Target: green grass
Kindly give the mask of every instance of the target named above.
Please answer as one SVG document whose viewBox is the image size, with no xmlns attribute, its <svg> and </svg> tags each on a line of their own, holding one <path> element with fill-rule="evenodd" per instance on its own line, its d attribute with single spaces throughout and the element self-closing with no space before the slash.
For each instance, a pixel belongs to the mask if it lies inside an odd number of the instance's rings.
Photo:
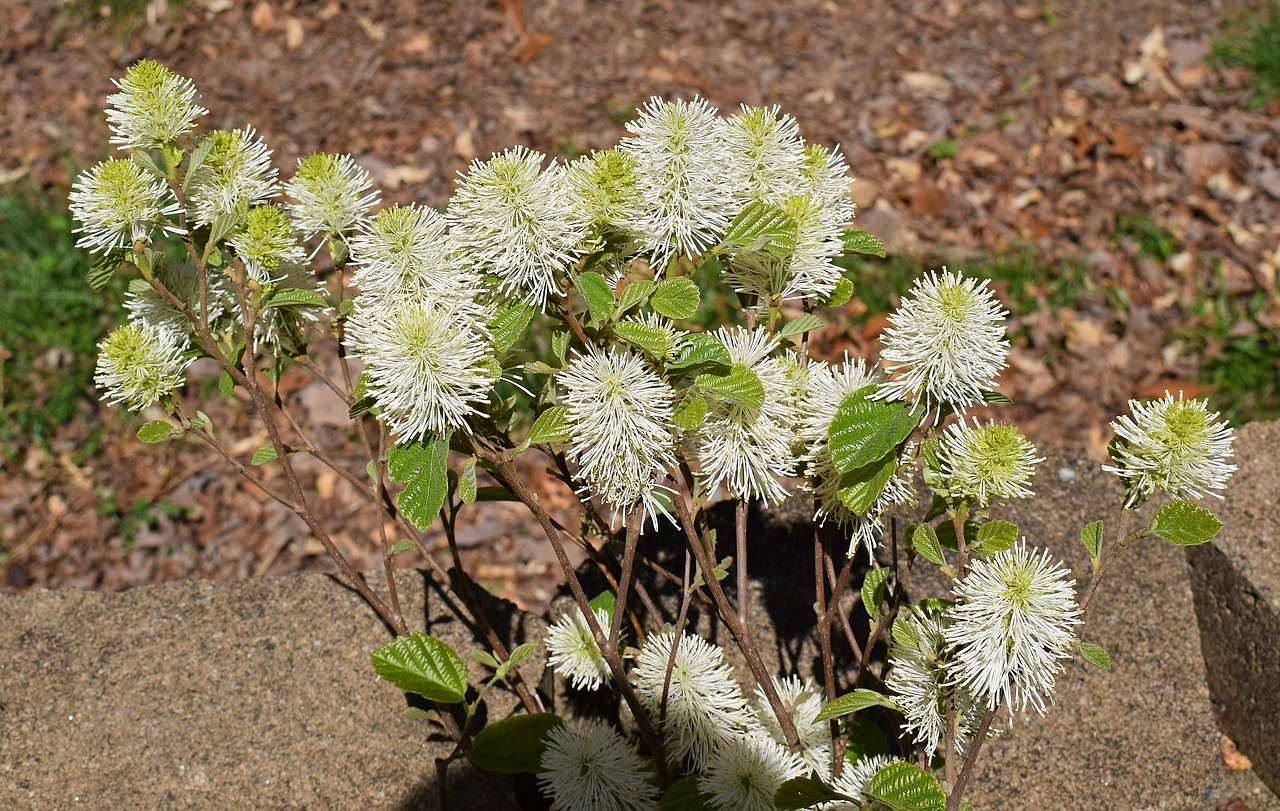
<svg viewBox="0 0 1280 811">
<path fill-rule="evenodd" d="M 927 148 L 927 153 L 933 160 L 938 161 L 953 159 L 956 155 L 957 151 L 957 145 L 955 140 L 947 139 L 935 141 L 929 144 Z"/>
<path fill-rule="evenodd" d="M 1135 212 L 1119 212 L 1116 216 L 1115 234 L 1117 238 L 1127 238 L 1136 244 L 1141 255 L 1164 262 L 1170 259 L 1177 252 L 1178 247 L 1171 233 L 1156 223 L 1147 214 Z"/>
<path fill-rule="evenodd" d="M 126 44 L 140 29 L 149 26 L 148 7 L 153 5 L 153 0 L 71 0 L 65 6 L 57 24 L 57 33 L 60 38 L 73 31 L 85 30 L 97 36 L 108 36 Z M 175 19 L 182 6 L 183 0 L 161 0 L 156 5 L 159 12 L 155 21 L 158 26 L 167 27 L 169 19 Z"/>
<path fill-rule="evenodd" d="M 1274 2 L 1263 13 L 1245 12 L 1227 21 L 1222 34 L 1211 39 L 1213 55 L 1220 64 L 1248 69 L 1251 75 L 1250 83 L 1254 94 L 1251 104 L 1260 107 L 1280 95 L 1280 3 Z"/>
<path fill-rule="evenodd" d="M 72 419 L 81 404 L 92 398 L 92 377 L 97 342 L 111 325 L 121 320 L 123 280 L 117 279 L 102 294 L 91 291 L 84 280 L 90 264 L 86 254 L 76 247 L 71 222 L 63 201 L 28 187 L 0 189 L 0 304 L 0 347 L 4 348 L 3 384 L 0 388 L 0 440 L 7 446 L 22 438 L 47 443 L 58 427 Z"/>
</svg>

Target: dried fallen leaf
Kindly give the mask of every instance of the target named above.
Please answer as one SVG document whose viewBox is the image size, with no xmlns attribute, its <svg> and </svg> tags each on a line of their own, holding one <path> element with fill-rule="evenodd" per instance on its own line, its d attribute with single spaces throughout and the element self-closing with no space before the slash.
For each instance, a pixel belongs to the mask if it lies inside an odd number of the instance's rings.
<svg viewBox="0 0 1280 811">
<path fill-rule="evenodd" d="M 1220 751 L 1224 766 L 1228 770 L 1234 772 L 1243 771 L 1251 768 L 1252 764 L 1249 758 L 1239 751 L 1231 739 L 1224 735 L 1220 739 Z"/>
<path fill-rule="evenodd" d="M 251 23 L 256 30 L 265 33 L 272 31 L 275 27 L 276 19 L 274 7 L 266 0 L 261 0 L 254 8 L 251 14 Z"/>
<path fill-rule="evenodd" d="M 285 26 L 285 33 L 286 49 L 292 51 L 300 47 L 304 40 L 305 34 L 300 20 L 296 16 L 291 16 L 286 19 Z"/>
</svg>

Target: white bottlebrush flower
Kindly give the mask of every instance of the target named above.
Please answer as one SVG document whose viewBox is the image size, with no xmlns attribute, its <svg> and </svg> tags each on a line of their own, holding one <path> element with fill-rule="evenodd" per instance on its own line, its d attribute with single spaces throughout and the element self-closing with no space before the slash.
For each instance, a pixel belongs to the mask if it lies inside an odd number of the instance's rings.
<svg viewBox="0 0 1280 811">
<path fill-rule="evenodd" d="M 943 630 L 951 661 L 949 683 L 963 688 L 993 709 L 1005 701 L 1022 712 L 1029 705 L 1043 715 L 1046 698 L 1051 698 L 1056 674 L 1063 669 L 1062 662 L 1070 656 L 1079 611 L 1073 593 L 1074 582 L 1066 569 L 1052 562 L 1045 550 L 1038 556 L 1027 550 L 1025 540 L 987 560 L 974 560 L 966 577 L 955 585 L 956 605 L 946 613 L 951 624 Z"/>
<path fill-rule="evenodd" d="M 771 504 L 781 502 L 789 493 L 777 479 L 793 475 L 797 462 L 793 450 L 797 406 L 795 389 L 786 361 L 769 355 L 777 347 L 777 339 L 763 329 L 748 331 L 737 328 L 721 328 L 715 335 L 725 346 L 733 363 L 745 365 L 760 379 L 764 393 L 763 404 L 756 408 L 707 395 L 708 408 L 706 418 L 687 438 L 700 465 L 700 472 L 712 492 L 724 485 L 731 498 L 759 499 Z"/>
<path fill-rule="evenodd" d="M 579 465 L 578 475 L 592 493 L 623 513 L 640 503 L 646 516 L 656 522 L 658 514 L 667 512 L 656 497 L 667 470 L 675 465 L 671 419 L 673 394 L 669 385 L 647 362 L 629 350 L 615 348 L 605 351 L 589 345 L 586 352 L 571 359 L 556 379 L 564 392 L 561 402 L 568 410 L 567 419 L 571 440 L 567 455 Z"/>
<path fill-rule="evenodd" d="M 373 184 L 369 173 L 357 164 L 350 154 L 313 153 L 300 160 L 294 175 L 285 185 L 285 193 L 297 201 L 287 206 L 297 228 L 309 238 L 317 234 L 336 235 L 351 228 L 364 217 L 379 199 L 378 190 L 369 191 Z"/>
<path fill-rule="evenodd" d="M 950 272 L 944 267 L 942 273 L 932 273 L 917 281 L 897 312 L 888 317 L 890 326 L 884 332 L 881 360 L 892 379 L 882 388 L 883 396 L 922 401 L 930 408 L 945 403 L 963 412 L 970 406 L 983 403 L 983 391 L 992 387 L 994 378 L 1006 365 L 1008 342 L 1004 337 L 1004 320 L 1007 315 L 989 289 L 987 280 L 979 281 Z"/>
<path fill-rule="evenodd" d="M 477 272 L 498 276 L 503 291 L 540 308 L 557 290 L 568 267 L 574 262 L 579 243 L 585 238 L 588 226 L 581 212 L 576 209 L 561 166 L 555 165 L 542 171 L 543 154 L 517 146 L 486 161 L 475 160 L 467 173 L 461 176 L 446 213 L 454 243 Z"/>
<path fill-rule="evenodd" d="M 939 476 L 953 497 L 973 501 L 985 508 L 992 498 L 1024 498 L 1033 494 L 1027 485 L 1034 473 L 1034 466 L 1044 459 L 1036 456 L 1035 446 L 1013 425 L 992 423 L 970 427 L 962 420 L 951 425 L 942 435 L 938 453 Z"/>
<path fill-rule="evenodd" d="M 548 628 L 545 644 L 548 652 L 548 663 L 577 690 L 595 690 L 609 680 L 611 675 L 600 649 L 580 608 L 573 607 Z M 597 623 L 607 632 L 610 626 L 610 618 L 606 609 L 600 608 L 593 611 Z"/>
<path fill-rule="evenodd" d="M 674 256 L 695 257 L 718 243 L 735 213 L 731 184 L 726 180 L 725 167 L 729 154 L 724 135 L 724 123 L 705 100 L 667 102 L 655 97 L 641 110 L 638 118 L 627 126 L 634 135 L 623 139 L 618 149 L 633 156 L 636 162 L 642 211 L 626 228 L 637 237 L 656 274 L 661 274 Z"/>
<path fill-rule="evenodd" d="M 574 724 L 556 726 L 547 734 L 538 779 L 543 794 L 552 801 L 552 811 L 654 811 L 657 807 L 658 789 L 652 779 L 652 770 L 629 743 L 605 721 L 593 719 Z"/>
<path fill-rule="evenodd" d="M 411 439 L 466 426 L 466 417 L 479 412 L 499 374 L 480 309 L 457 302 L 430 299 L 406 300 L 394 309 L 377 305 L 357 308 L 349 323 L 347 336 L 354 353 L 366 361 L 366 388 L 382 410 L 382 416 L 394 434 Z"/>
<path fill-rule="evenodd" d="M 121 91 L 107 97 L 106 117 L 112 133 L 111 142 L 122 148 L 146 150 L 171 144 L 190 131 L 196 118 L 208 112 L 196 104 L 197 92 L 190 80 L 174 74 L 166 67 L 152 60 L 141 60 L 130 67 L 120 81 L 112 81 Z"/>
<path fill-rule="evenodd" d="M 298 235 L 293 225 L 277 205 L 263 205 L 250 208 L 228 240 L 243 263 L 247 274 L 261 285 L 277 281 L 282 277 L 281 268 L 305 263 L 307 254 L 298 241 Z"/>
<path fill-rule="evenodd" d="M 183 371 L 190 360 L 183 357 L 183 341 L 176 335 L 147 324 L 130 323 L 113 329 L 98 346 L 99 352 L 95 375 L 95 384 L 102 393 L 102 399 L 109 404 L 123 403 L 130 411 L 138 411 L 171 392 L 184 382 Z"/>
<path fill-rule="evenodd" d="M 725 741 L 713 750 L 698 781 L 699 791 L 706 796 L 711 807 L 723 811 L 773 811 L 776 807 L 772 801 L 778 788 L 787 780 L 805 774 L 805 765 L 801 759 L 766 735 L 758 732 Z"/>
<path fill-rule="evenodd" d="M 177 215 L 180 209 L 170 190 L 163 181 L 150 174 L 137 164 L 127 159 L 113 159 L 98 164 L 77 177 L 69 196 L 69 209 L 72 217 L 81 224 L 75 231 L 81 235 L 75 244 L 94 253 L 106 253 L 115 249 L 130 247 L 136 241 L 149 239 L 152 229 L 158 226 L 171 233 L 181 233 L 181 229 L 166 218 Z"/>
<path fill-rule="evenodd" d="M 937 751 L 945 735 L 948 685 L 947 655 L 942 618 L 913 611 L 909 618 L 902 620 L 904 633 L 896 636 L 890 655 L 891 667 L 885 684 L 904 713 L 904 727 L 931 755 Z M 980 726 L 982 710 L 967 689 L 958 686 L 954 693 L 958 716 L 955 752 L 962 754 Z"/>
<path fill-rule="evenodd" d="M 443 217 L 435 209 L 415 204 L 388 207 L 362 224 L 360 232 L 350 240 L 352 264 L 357 267 L 353 280 L 366 300 L 396 301 L 406 298 L 430 296 L 454 299 L 473 297 L 480 283 L 476 276 L 465 268 L 457 256 Z"/>
<path fill-rule="evenodd" d="M 821 773 L 831 768 L 831 732 L 829 722 L 814 720 L 826 703 L 820 690 L 808 678 L 803 681 L 797 676 L 793 675 L 785 679 L 772 678 L 775 690 L 784 706 L 788 708 L 802 748 L 801 755 L 807 768 Z M 777 715 L 762 689 L 757 685 L 754 713 L 761 727 L 774 742 L 782 746 L 787 746 Z"/>
<path fill-rule="evenodd" d="M 260 310 L 256 316 L 254 334 L 259 347 L 275 352 L 295 350 L 305 342 L 305 332 L 309 324 L 318 321 L 323 308 L 305 304 L 305 306 L 273 307 Z M 278 290 L 293 289 L 321 293 L 319 282 L 309 263 L 297 261 L 291 257 L 285 257 L 273 271 L 272 282 Z M 233 294 L 229 309 L 241 325 L 245 322 L 244 314 L 238 297 Z M 217 275 L 211 270 L 210 277 Z"/>
<path fill-rule="evenodd" d="M 261 204 L 278 193 L 277 171 L 271 163 L 272 155 L 267 145 L 256 136 L 252 126 L 237 130 L 217 130 L 205 136 L 213 143 L 204 161 L 191 173 L 187 201 L 188 215 L 193 225 L 199 227 L 211 224 L 220 216 L 242 217 L 252 206 Z"/>
<path fill-rule="evenodd" d="M 833 782 L 833 788 L 844 795 L 856 798 L 863 803 L 869 802 L 870 798 L 866 793 L 871 781 L 878 772 L 893 763 L 902 761 L 888 755 L 867 755 L 852 763 L 845 762 L 840 777 Z M 815 806 L 818 811 L 862 811 L 864 806 L 846 801 L 838 800 Z"/>
<path fill-rule="evenodd" d="M 668 692 L 665 718 L 662 714 L 664 682 L 674 637 L 673 631 L 668 630 L 650 635 L 637 658 L 631 677 L 645 709 L 658 728 L 666 735 L 668 756 L 674 760 L 689 758 L 695 768 L 701 769 L 715 749 L 744 735 L 752 723 L 745 699 L 720 648 L 694 635 L 682 634 L 677 649 Z"/>
<path fill-rule="evenodd" d="M 1198 498 L 1207 494 L 1222 498 L 1220 492 L 1237 467 L 1227 461 L 1233 454 L 1234 431 L 1214 412 L 1209 412 L 1206 400 L 1184 400 L 1180 391 L 1177 398 L 1167 391 L 1164 398 L 1146 402 L 1130 401 L 1129 406 L 1134 416 L 1121 416 L 1110 424 L 1117 438 L 1112 455 L 1115 465 L 1104 466 L 1104 470 L 1115 473 L 1124 480 L 1127 488 L 1126 506 L 1131 507 L 1141 503 L 1158 489 L 1176 497 L 1184 493 Z"/>
<path fill-rule="evenodd" d="M 187 315 L 149 286 L 139 289 L 130 289 L 126 296 L 125 305 L 135 322 L 148 324 L 181 337 L 188 346 L 195 340 L 197 332 Z M 190 312 L 199 316 L 201 309 L 198 273 L 189 259 L 176 263 L 163 263 L 156 271 L 156 278 L 173 296 L 186 305 Z M 235 293 L 226 274 L 216 269 L 211 269 L 206 276 L 206 301 L 209 323 L 213 325 L 234 306 Z"/>
<path fill-rule="evenodd" d="M 849 186 L 852 181 L 849 175 L 849 169 L 843 155 L 838 148 L 833 150 L 819 144 L 808 144 L 805 149 L 805 158 L 799 171 L 806 184 L 808 193 L 819 201 L 824 220 L 838 228 L 847 224 L 854 217 L 854 206 L 849 193 Z"/>
<path fill-rule="evenodd" d="M 728 152 L 727 173 L 734 190 L 735 204 L 738 208 L 755 201 L 776 205 L 797 192 L 805 153 L 805 143 L 799 133 L 797 121 L 790 115 L 779 115 L 779 107 L 765 108 L 743 105 L 741 112 L 729 117 L 724 123 L 724 138 Z"/>
<path fill-rule="evenodd" d="M 623 237 L 627 244 L 622 245 L 623 251 L 629 247 L 630 238 L 620 232 L 639 216 L 641 202 L 638 190 L 637 160 L 630 154 L 613 148 L 579 158 L 566 166 L 566 179 L 577 208 L 583 212 L 590 223 L 601 230 L 604 237 Z"/>
</svg>

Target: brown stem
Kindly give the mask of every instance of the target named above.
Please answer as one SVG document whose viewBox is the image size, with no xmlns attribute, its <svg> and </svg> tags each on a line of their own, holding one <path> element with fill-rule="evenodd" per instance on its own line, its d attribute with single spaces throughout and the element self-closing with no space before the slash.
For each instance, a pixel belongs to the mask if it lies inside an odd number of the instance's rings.
<svg viewBox="0 0 1280 811">
<path fill-rule="evenodd" d="M 965 756 L 963 767 L 954 788 L 948 797 L 946 807 L 947 811 L 959 811 L 963 795 L 978 757 L 996 713 L 996 708 L 989 708 L 985 714 L 974 738 Z M 948 761 L 952 760 L 950 751 Z"/>
<path fill-rule="evenodd" d="M 682 600 L 674 630 L 672 644 L 665 670 L 664 676 L 662 698 L 660 703 L 659 722 L 661 726 L 665 721 L 671 680 L 679 644 L 681 640 L 687 620 L 687 614 L 693 592 L 691 578 L 691 560 L 689 552 L 686 548 L 682 595 Z"/>
<path fill-rule="evenodd" d="M 749 592 L 747 574 L 747 525 L 748 505 L 745 497 L 737 500 L 735 515 L 735 542 L 737 558 L 735 562 L 737 589 L 737 611 L 740 622 L 745 626 L 748 620 L 749 602 Z"/>
<path fill-rule="evenodd" d="M 617 651 L 623 615 L 627 608 L 629 594 L 635 574 L 634 567 L 638 539 L 644 520 L 644 507 L 638 504 L 632 510 L 627 519 L 625 547 L 622 562 L 621 574 L 616 594 L 617 597 L 609 631 L 609 644 Z"/>
</svg>

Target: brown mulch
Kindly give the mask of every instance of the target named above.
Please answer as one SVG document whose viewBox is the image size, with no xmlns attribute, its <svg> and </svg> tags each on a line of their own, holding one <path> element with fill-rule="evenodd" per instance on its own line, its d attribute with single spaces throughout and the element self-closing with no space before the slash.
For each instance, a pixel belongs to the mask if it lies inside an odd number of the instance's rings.
<svg viewBox="0 0 1280 811">
<path fill-rule="evenodd" d="M 124 43 L 80 25 L 59 29 L 56 3 L 0 6 L 0 178 L 30 177 L 47 186 L 67 187 L 71 171 L 104 157 L 108 141 L 100 105 L 125 65 L 141 57 L 156 57 L 195 81 L 217 126 L 253 124 L 274 148 L 282 171 L 312 150 L 350 151 L 376 176 L 387 200 L 442 204 L 468 161 L 519 142 L 556 156 L 612 146 L 631 110 L 651 96 L 705 96 L 725 111 L 746 104 L 781 104 L 811 141 L 842 145 L 854 174 L 859 223 L 901 253 L 958 257 L 1028 245 L 1046 262 L 1084 256 L 1091 285 L 1076 308 L 1022 315 L 1010 330 L 1018 335 L 1003 389 L 1018 402 L 1000 415 L 1019 422 L 1036 441 L 1102 450 L 1108 421 L 1132 397 L 1204 390 L 1192 382 L 1197 363 L 1170 341 L 1197 291 L 1243 298 L 1260 291 L 1271 302 L 1262 322 L 1280 326 L 1275 293 L 1280 107 L 1247 110 L 1243 74 L 1207 64 L 1208 37 L 1238 4 L 1133 0 L 1047 5 L 1038 2 L 931 0 L 854 4 L 823 0 L 726 2 L 523 0 L 466 3 L 353 0 L 189 0 Z M 207 459 L 196 445 L 143 446 L 131 437 L 138 421 L 104 409 L 68 426 L 52 452 L 31 447 L 6 466 L 0 484 L 0 549 L 8 550 L 4 589 L 65 586 L 118 589 L 174 577 L 240 577 L 330 566 L 296 518 Z M 545 604 L 556 570 L 521 511 L 499 504 L 470 513 L 466 553 L 485 585 L 534 607 Z M 319 510 L 361 566 L 379 566 L 378 531 L 347 482 L 317 469 L 306 473 Z M 1162 263 L 1115 233 L 1116 216 L 1139 211 L 1173 234 L 1179 253 Z M 219 403 L 215 394 L 205 407 L 250 454 L 263 440 L 236 403 Z M 882 319 L 867 314 L 828 340 L 825 350 L 869 352 Z M 316 420 L 333 410 L 310 383 L 298 382 L 299 407 Z M 947 138 L 957 143 L 954 159 L 933 159 L 928 145 Z M 568 522 L 573 498 L 562 490 L 548 496 Z M 93 422 L 103 426 L 98 451 L 85 454 Z"/>
</svg>

